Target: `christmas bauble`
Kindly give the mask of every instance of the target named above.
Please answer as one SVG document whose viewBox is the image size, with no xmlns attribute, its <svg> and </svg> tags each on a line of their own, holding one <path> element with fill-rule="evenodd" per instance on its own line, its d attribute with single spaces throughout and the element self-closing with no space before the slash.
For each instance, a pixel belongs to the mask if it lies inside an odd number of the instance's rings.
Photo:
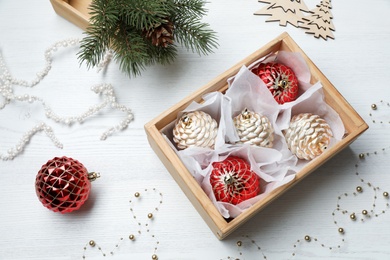
<svg viewBox="0 0 390 260">
<path fill-rule="evenodd" d="M 194 111 L 192 112 L 184 113 L 176 122 L 173 131 L 173 139 L 179 149 L 185 149 L 189 147 L 205 147 L 213 149 L 214 147 L 216 136 L 217 136 L 218 126 L 217 122 L 208 114 L 202 111 Z"/>
<path fill-rule="evenodd" d="M 255 172 L 251 171 L 250 164 L 243 159 L 235 156 L 229 156 L 223 161 L 219 162 L 215 162 L 212 164 L 213 168 L 210 177 L 210 183 L 217 201 L 226 202 L 236 205 L 246 200 L 257 196 L 260 192 L 260 178 Z"/>
<path fill-rule="evenodd" d="M 42 166 L 37 175 L 35 183 L 36 193 L 39 199 L 45 207 L 55 212 L 68 213 L 78 209 L 88 198 L 91 187 L 90 181 L 100 177 L 95 173 L 88 173 L 86 168 L 79 161 L 63 156 L 65 157 L 55 157 Z"/>
<path fill-rule="evenodd" d="M 323 153 L 328 147 L 333 136 L 332 131 L 328 123 L 323 119 L 317 115 L 314 115 L 310 113 L 303 113 L 294 116 L 291 120 L 289 127 L 285 132 L 285 136 L 288 147 L 291 151 L 294 154 L 300 159 L 310 160 L 315 158 Z"/>
<path fill-rule="evenodd" d="M 267 117 L 251 111 L 244 109 L 240 114 L 233 119 L 238 135 L 241 140 L 236 143 L 245 143 L 258 146 L 265 147 L 272 147 L 274 138 L 274 131 L 271 123 Z"/>
<path fill-rule="evenodd" d="M 298 80 L 293 71 L 290 67 L 284 65 L 279 63 L 261 63 L 258 67 L 253 69 L 252 72 L 260 77 L 260 78 L 271 92 L 275 100 L 280 104 L 282 104 L 296 100 L 298 93 Z"/>
</svg>

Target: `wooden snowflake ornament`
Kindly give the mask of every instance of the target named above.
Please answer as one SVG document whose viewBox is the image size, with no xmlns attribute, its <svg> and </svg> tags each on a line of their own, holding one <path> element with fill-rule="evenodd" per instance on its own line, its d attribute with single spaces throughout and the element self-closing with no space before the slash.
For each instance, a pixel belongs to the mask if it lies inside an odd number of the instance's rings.
<svg viewBox="0 0 390 260">
<path fill-rule="evenodd" d="M 331 0 L 325 0 L 321 1 L 317 8 L 313 9 L 311 15 L 307 17 L 303 18 L 304 22 L 300 27 L 307 30 L 306 33 L 309 34 L 313 34 L 317 38 L 323 38 L 325 41 L 328 38 L 334 39 L 334 35 L 333 35 L 332 31 L 336 31 L 332 21 L 333 17 L 330 11 L 331 7 Z"/>
<path fill-rule="evenodd" d="M 279 21 L 279 25 L 286 26 L 288 22 L 295 27 L 299 27 L 299 23 L 303 23 L 304 16 L 302 12 L 310 12 L 310 11 L 302 0 L 259 0 L 259 2 L 269 4 L 253 14 L 258 15 L 270 15 L 271 17 L 265 21 L 270 22 Z"/>
</svg>

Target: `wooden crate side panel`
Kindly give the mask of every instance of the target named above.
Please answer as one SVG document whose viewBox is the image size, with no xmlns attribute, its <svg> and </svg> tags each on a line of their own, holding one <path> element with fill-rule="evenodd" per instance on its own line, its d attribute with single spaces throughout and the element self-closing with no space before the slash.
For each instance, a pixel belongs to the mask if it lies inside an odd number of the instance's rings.
<svg viewBox="0 0 390 260">
<path fill-rule="evenodd" d="M 170 147 L 161 136 L 161 133 L 153 125 L 147 124 L 145 128 L 150 145 L 179 186 L 215 235 L 220 239 L 222 234 L 221 230 L 228 224 L 224 219 L 200 186 L 192 176 L 185 166 Z"/>
</svg>

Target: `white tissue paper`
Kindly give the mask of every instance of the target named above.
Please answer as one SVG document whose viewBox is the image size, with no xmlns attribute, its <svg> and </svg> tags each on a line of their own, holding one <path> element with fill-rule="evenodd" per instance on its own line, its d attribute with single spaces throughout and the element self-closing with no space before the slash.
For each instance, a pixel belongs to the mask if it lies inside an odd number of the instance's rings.
<svg viewBox="0 0 390 260">
<path fill-rule="evenodd" d="M 331 145 L 342 139 L 345 131 L 344 126 L 339 116 L 325 101 L 321 83 L 310 84 L 311 76 L 309 68 L 300 53 L 280 51 L 276 54 L 270 54 L 252 64 L 248 68 L 243 66 L 237 74 L 228 80 L 229 87 L 225 94 L 218 92 L 213 92 L 205 95 L 201 104 L 193 102 L 176 117 L 179 118 L 184 112 L 200 110 L 209 114 L 218 122 L 218 133 L 214 149 L 207 148 L 191 147 L 184 150 L 178 150 L 173 141 L 172 132 L 175 121 L 162 129 L 162 133 L 171 146 L 177 153 L 192 175 L 212 201 L 224 218 L 235 218 L 243 211 L 262 199 L 275 189 L 288 183 L 294 179 L 296 173 L 310 161 L 300 160 L 289 151 L 282 131 L 287 129 L 292 116 L 301 113 L 311 113 L 316 114 L 325 119 L 330 126 L 334 135 Z M 244 201 L 237 205 L 216 201 L 209 179 L 212 168 L 212 163 L 226 159 L 230 154 L 243 158 L 251 165 L 251 169 L 261 178 L 261 193 L 254 198 Z M 281 63 L 288 66 L 293 70 L 299 81 L 299 91 L 298 98 L 294 101 L 280 105 L 276 102 L 271 93 L 261 79 L 250 70 L 262 63 L 271 62 Z M 246 144 L 235 144 L 239 139 L 233 123 L 233 118 L 242 112 L 245 108 L 265 116 L 271 121 L 274 129 L 274 144 L 272 148 L 257 147 Z"/>
</svg>

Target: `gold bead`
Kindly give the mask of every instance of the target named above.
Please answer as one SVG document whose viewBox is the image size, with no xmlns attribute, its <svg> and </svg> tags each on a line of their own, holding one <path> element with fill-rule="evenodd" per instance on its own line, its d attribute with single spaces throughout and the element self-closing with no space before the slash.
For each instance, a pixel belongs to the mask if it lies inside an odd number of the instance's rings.
<svg viewBox="0 0 390 260">
<path fill-rule="evenodd" d="M 364 153 L 360 153 L 359 156 L 360 159 L 364 159 L 365 158 L 365 154 Z"/>
<path fill-rule="evenodd" d="M 389 197 L 389 193 L 387 192 L 383 192 L 383 196 L 385 197 Z"/>
<path fill-rule="evenodd" d="M 132 234 L 130 235 L 129 236 L 130 241 L 131 240 L 135 240 L 135 236 Z"/>
<path fill-rule="evenodd" d="M 352 220 L 356 220 L 356 216 L 355 213 L 352 213 L 350 216 L 350 217 Z"/>
<path fill-rule="evenodd" d="M 89 243 L 90 246 L 93 247 L 96 245 L 95 241 L 94 240 L 90 240 Z"/>
<path fill-rule="evenodd" d="M 153 214 L 151 213 L 149 213 L 148 216 L 149 219 L 153 218 Z"/>
<path fill-rule="evenodd" d="M 368 211 L 367 210 L 363 210 L 362 213 L 363 215 L 367 215 L 368 213 Z"/>
<path fill-rule="evenodd" d="M 339 229 L 338 227 L 338 232 L 340 233 L 344 233 L 344 229 L 340 227 Z"/>
<path fill-rule="evenodd" d="M 242 245 L 242 241 L 237 241 L 237 246 L 241 247 Z"/>
<path fill-rule="evenodd" d="M 371 107 L 374 111 L 375 110 L 377 109 L 377 105 L 376 104 L 372 104 Z"/>
<path fill-rule="evenodd" d="M 357 190 L 360 194 L 363 190 L 364 189 L 360 186 L 357 186 L 356 188 L 356 192 Z"/>
<path fill-rule="evenodd" d="M 152 257 L 153 260 L 158 260 L 158 256 L 155 254 L 153 254 Z"/>
<path fill-rule="evenodd" d="M 139 197 L 140 195 L 139 191 L 138 193 L 137 191 L 134 195 L 135 197 Z"/>
<path fill-rule="evenodd" d="M 311 240 L 311 237 L 307 235 L 303 238 L 308 242 L 312 241 Z"/>
</svg>

